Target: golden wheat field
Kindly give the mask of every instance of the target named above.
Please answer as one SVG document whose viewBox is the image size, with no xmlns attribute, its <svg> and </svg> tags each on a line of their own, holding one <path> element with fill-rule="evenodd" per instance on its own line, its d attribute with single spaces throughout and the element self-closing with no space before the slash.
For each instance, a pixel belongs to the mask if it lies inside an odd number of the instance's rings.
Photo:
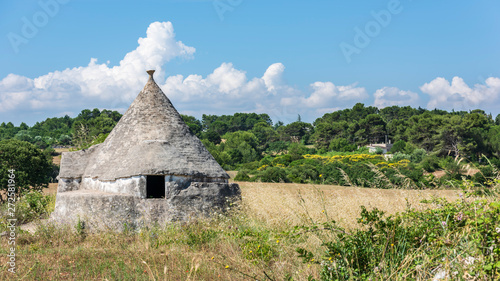
<svg viewBox="0 0 500 281">
<path fill-rule="evenodd" d="M 459 191 L 449 190 L 421 190 L 379 189 L 340 186 L 279 183 L 257 183 L 239 182 L 242 192 L 242 203 L 248 214 L 266 222 L 271 225 L 277 225 L 281 224 L 294 225 L 311 221 L 320 222 L 330 219 L 337 221 L 342 227 L 351 228 L 356 226 L 356 219 L 359 215 L 361 206 L 365 206 L 369 209 L 377 208 L 390 214 L 403 211 L 409 204 L 416 209 L 428 208 L 428 205 L 420 203 L 423 199 L 429 199 L 434 196 L 443 197 L 451 201 L 459 197 Z"/>
</svg>

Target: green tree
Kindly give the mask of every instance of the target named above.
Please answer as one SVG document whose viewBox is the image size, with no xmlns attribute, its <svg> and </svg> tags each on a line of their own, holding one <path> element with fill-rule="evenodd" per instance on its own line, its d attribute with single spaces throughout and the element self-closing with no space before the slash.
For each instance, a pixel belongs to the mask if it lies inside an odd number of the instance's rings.
<svg viewBox="0 0 500 281">
<path fill-rule="evenodd" d="M 226 133 L 223 137 L 226 141 L 222 147 L 223 151 L 230 155 L 231 160 L 225 163 L 233 165 L 255 161 L 260 159 L 260 153 L 258 153 L 258 139 L 253 133 L 244 131 L 238 131 L 231 133 Z"/>
<path fill-rule="evenodd" d="M 195 117 L 181 114 L 181 116 L 183 120 L 193 133 L 199 137 L 201 135 L 202 131 L 202 125 L 201 121 L 196 119 Z"/>
<path fill-rule="evenodd" d="M 443 115 L 432 114 L 431 112 L 427 112 L 421 115 L 412 116 L 408 121 L 408 126 L 405 134 L 408 140 L 412 143 L 428 151 L 433 151 L 440 142 L 439 137 L 439 131 L 443 123 Z"/>
<path fill-rule="evenodd" d="M 330 142 L 329 149 L 333 151 L 344 152 L 350 152 L 356 150 L 356 145 L 352 143 L 348 140 L 344 138 L 335 138 Z"/>
<path fill-rule="evenodd" d="M 385 130 L 386 125 L 384 121 L 380 115 L 376 114 L 371 114 L 362 119 L 359 122 L 359 129 L 355 134 L 360 140 L 364 140 L 362 144 L 371 143 L 377 143 L 383 141 L 386 133 L 386 128 Z"/>
<path fill-rule="evenodd" d="M 205 132 L 203 132 L 202 137 L 202 139 L 205 139 L 217 145 L 218 144 L 221 142 L 221 138 L 219 134 L 216 132 L 212 130 L 208 130 Z"/>
<path fill-rule="evenodd" d="M 293 162 L 293 160 L 303 159 L 303 155 L 307 154 L 309 150 L 308 149 L 305 145 L 298 143 L 291 143 L 288 148 L 288 153 L 291 157 Z"/>
<path fill-rule="evenodd" d="M 255 124 L 251 130 L 252 133 L 257 137 L 261 150 L 265 150 L 267 148 L 268 144 L 277 140 L 278 139 L 278 135 L 274 129 L 266 122 L 262 121 L 256 124 Z"/>
<path fill-rule="evenodd" d="M 325 149 L 329 148 L 331 141 L 336 138 L 347 138 L 349 134 L 348 135 L 348 130 L 349 126 L 347 121 L 336 121 L 332 122 L 321 122 L 317 124 L 313 134 L 311 137 L 311 141 L 314 142 L 317 148 L 320 149 L 322 148 Z"/>
<path fill-rule="evenodd" d="M 19 196 L 22 192 L 30 189 L 39 190 L 48 187 L 50 176 L 52 170 L 51 159 L 38 148 L 34 145 L 27 142 L 13 139 L 0 141 L 0 188 L 6 191 L 8 184 L 8 170 L 14 169 L 16 193 Z"/>
<path fill-rule="evenodd" d="M 277 142 L 273 142 L 269 143 L 268 147 L 266 151 L 269 154 L 279 154 L 284 152 L 287 151 L 288 147 L 290 143 L 289 142 L 281 141 L 275 141 Z"/>
<path fill-rule="evenodd" d="M 500 159 L 500 125 L 494 125 L 496 126 L 492 126 L 488 133 L 487 139 L 487 143 L 490 153 L 495 156 Z"/>
<path fill-rule="evenodd" d="M 402 140 L 398 140 L 398 141 L 394 143 L 390 151 L 390 153 L 404 152 L 406 144 L 406 142 Z"/>
<path fill-rule="evenodd" d="M 299 142 L 303 140 L 306 144 L 309 138 L 312 134 L 314 130 L 312 125 L 308 123 L 296 121 L 278 129 L 280 136 L 281 140 L 286 141 Z"/>
</svg>

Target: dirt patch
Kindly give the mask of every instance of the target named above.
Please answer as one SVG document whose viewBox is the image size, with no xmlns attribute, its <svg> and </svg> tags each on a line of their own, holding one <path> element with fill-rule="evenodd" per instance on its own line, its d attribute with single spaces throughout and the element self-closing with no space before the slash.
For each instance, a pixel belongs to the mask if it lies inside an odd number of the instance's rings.
<svg viewBox="0 0 500 281">
<path fill-rule="evenodd" d="M 55 148 L 55 150 L 54 148 L 55 152 L 61 154 L 63 152 L 69 152 L 70 150 L 70 148 Z"/>
<path fill-rule="evenodd" d="M 45 189 L 43 189 L 43 193 L 47 195 L 52 194 L 56 194 L 57 190 L 58 183 L 49 183 L 49 187 Z"/>
</svg>

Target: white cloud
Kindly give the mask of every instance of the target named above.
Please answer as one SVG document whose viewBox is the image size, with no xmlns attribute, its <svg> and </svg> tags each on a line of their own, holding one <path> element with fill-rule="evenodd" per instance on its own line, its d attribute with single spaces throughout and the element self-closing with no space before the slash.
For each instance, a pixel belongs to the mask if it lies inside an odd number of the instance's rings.
<svg viewBox="0 0 500 281">
<path fill-rule="evenodd" d="M 228 114 L 236 112 L 256 112 L 274 114 L 271 112 L 280 112 L 279 98 L 283 95 L 286 95 L 296 90 L 283 83 L 282 75 L 285 68 L 281 63 L 276 63 L 269 66 L 262 77 L 256 77 L 249 80 L 244 71 L 236 69 L 231 63 L 223 63 L 205 78 L 199 75 L 190 75 L 185 78 L 181 75 L 169 76 L 161 87 L 171 100 L 173 100 L 180 111 L 187 112 L 200 112 L 208 114 Z M 279 119 L 284 116 L 280 113 L 276 113 L 274 117 Z"/>
<path fill-rule="evenodd" d="M 337 86 L 330 82 L 315 82 L 310 85 L 313 91 L 309 97 L 302 96 L 296 97 L 282 98 L 281 103 L 283 105 L 290 106 L 294 105 L 303 106 L 310 108 L 322 109 L 331 107 L 346 106 L 363 100 L 369 97 L 364 87 L 356 87 L 356 84 L 345 86 Z"/>
<path fill-rule="evenodd" d="M 311 93 L 309 94 L 289 85 L 284 78 L 285 66 L 281 63 L 274 63 L 267 68 L 260 77 L 249 78 L 245 71 L 235 68 L 232 63 L 223 63 L 205 77 L 195 74 L 185 76 L 181 75 L 165 77 L 164 64 L 177 57 L 192 58 L 196 48 L 188 46 L 177 40 L 172 24 L 168 22 L 154 22 L 148 27 L 145 38 L 139 38 L 137 48 L 125 55 L 118 65 L 112 67 L 108 63 L 99 63 L 96 58 L 90 59 L 89 65 L 51 72 L 33 79 L 13 74 L 7 76 L 0 81 L 0 116 L 14 116 L 28 122 L 26 113 L 36 121 L 70 112 L 78 112 L 86 108 L 127 108 L 147 81 L 146 69 L 155 69 L 155 79 L 180 112 L 200 117 L 201 113 L 212 114 L 232 114 L 236 112 L 247 112 L 268 113 L 273 119 L 288 122 L 295 121 L 299 113 L 305 120 L 309 116 L 312 122 L 321 113 L 329 112 L 333 108 L 342 108 L 350 106 L 368 97 L 365 89 L 355 85 L 341 86 L 335 85 L 331 82 L 315 82 L 311 84 Z"/>
<path fill-rule="evenodd" d="M 279 63 L 275 63 L 268 68 L 264 74 L 262 78 L 268 91 L 274 93 L 275 93 L 278 87 L 282 87 L 284 85 L 283 78 L 283 73 L 285 68 L 283 64 Z"/>
<path fill-rule="evenodd" d="M 498 103 L 500 100 L 500 78 L 492 77 L 486 79 L 484 84 L 475 84 L 472 88 L 467 85 L 461 77 L 454 77 L 451 82 L 441 77 L 439 77 L 420 87 L 420 90 L 430 96 L 430 100 L 426 107 L 431 109 L 435 108 L 463 110 L 479 108 L 484 109 L 488 109 L 497 111 Z"/>
<path fill-rule="evenodd" d="M 377 90 L 374 94 L 375 101 L 374 102 L 374 106 L 381 108 L 397 105 L 398 106 L 411 106 L 415 107 L 419 105 L 419 98 L 418 94 L 410 91 L 406 91 L 393 87 L 385 87 Z"/>
<path fill-rule="evenodd" d="M 5 111 L 13 110 L 20 106 L 29 98 L 31 91 L 33 87 L 33 81 L 25 77 L 13 74 L 10 74 L 6 77 L 0 81 L 0 112 Z"/>
<path fill-rule="evenodd" d="M 77 67 L 60 71 L 55 71 L 33 79 L 11 74 L 0 81 L 0 112 L 18 109 L 22 105 L 26 110 L 26 105 L 33 109 L 64 108 L 68 109 L 76 104 L 81 107 L 99 107 L 100 102 L 106 101 L 111 107 L 121 102 L 130 102 L 142 88 L 147 78 L 146 69 L 156 69 L 162 75 L 162 66 L 170 60 L 176 57 L 182 57 L 191 58 L 196 49 L 185 45 L 180 41 L 176 40 L 172 24 L 168 22 L 154 22 L 147 28 L 147 37 L 138 39 L 139 44 L 136 49 L 126 54 L 117 66 L 110 67 L 106 64 L 98 64 L 97 59 L 92 58 L 87 66 Z"/>
</svg>

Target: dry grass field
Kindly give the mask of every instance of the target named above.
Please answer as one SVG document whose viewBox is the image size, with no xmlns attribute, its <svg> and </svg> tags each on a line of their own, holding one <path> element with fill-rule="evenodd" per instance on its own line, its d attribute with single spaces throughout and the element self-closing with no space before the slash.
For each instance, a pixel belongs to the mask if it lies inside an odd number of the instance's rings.
<svg viewBox="0 0 500 281">
<path fill-rule="evenodd" d="M 428 208 L 428 205 L 420 203 L 421 200 L 433 197 L 443 197 L 451 201 L 459 198 L 459 192 L 454 190 L 412 190 L 390 189 L 378 189 L 338 186 L 326 185 L 293 184 L 283 183 L 257 183 L 239 182 L 242 192 L 242 203 L 248 214 L 271 225 L 294 225 L 313 222 L 322 222 L 333 219 L 346 228 L 356 227 L 356 220 L 359 216 L 361 205 L 369 209 L 377 208 L 390 214 L 403 211 L 409 204 L 416 209 Z"/>
<path fill-rule="evenodd" d="M 393 189 L 387 190 L 351 187 L 324 185 L 239 182 L 242 193 L 242 201 L 240 207 L 233 211 L 229 217 L 221 216 L 208 220 L 143 229 L 138 232 L 114 233 L 88 233 L 78 230 L 75 225 L 64 228 L 39 223 L 34 233 L 20 231 L 17 238 L 17 279 L 22 280 L 306 280 L 310 277 L 318 279 L 322 267 L 312 263 L 303 263 L 297 256 L 296 247 L 304 247 L 321 253 L 321 233 L 311 233 L 302 239 L 293 238 L 287 234 L 294 226 L 336 220 L 339 226 L 349 229 L 358 228 L 356 221 L 360 213 L 360 206 L 365 206 L 369 209 L 377 208 L 391 214 L 403 211 L 410 205 L 415 209 L 430 208 L 419 201 L 436 196 L 452 201 L 458 198 L 460 192 L 452 190 L 411 190 Z M 0 255 L 0 280 L 14 279 L 7 272 L 7 239 L 2 237 Z M 43 193 L 54 196 L 58 186 L 54 182 Z"/>
<path fill-rule="evenodd" d="M 290 276 L 295 280 L 307 280 L 309 276 L 319 278 L 320 266 L 302 263 L 295 250 L 299 246 L 320 251 L 321 239 L 312 232 L 306 240 L 297 240 L 282 234 L 297 225 L 304 225 L 334 219 L 345 228 L 355 228 L 361 204 L 371 209 L 376 207 L 389 213 L 403 211 L 409 203 L 415 208 L 427 208 L 419 200 L 438 196 L 453 200 L 458 197 L 458 192 L 449 190 L 387 190 L 321 185 L 239 182 L 242 192 L 241 208 L 228 218 L 223 217 L 181 225 L 176 224 L 166 228 L 151 228 L 135 233 L 116 233 L 78 234 L 73 225 L 66 228 L 40 225 L 34 234 L 20 233 L 18 239 L 18 278 L 26 280 L 284 280 Z M 58 184 L 51 184 L 45 193 L 54 195 Z M 6 280 L 9 276 L 0 265 L 0 280 Z M 6 263 L 6 255 L 2 253 L 0 259 L 2 266 Z M 2 239 L 2 248 L 6 249 L 8 240 Z"/>
</svg>

